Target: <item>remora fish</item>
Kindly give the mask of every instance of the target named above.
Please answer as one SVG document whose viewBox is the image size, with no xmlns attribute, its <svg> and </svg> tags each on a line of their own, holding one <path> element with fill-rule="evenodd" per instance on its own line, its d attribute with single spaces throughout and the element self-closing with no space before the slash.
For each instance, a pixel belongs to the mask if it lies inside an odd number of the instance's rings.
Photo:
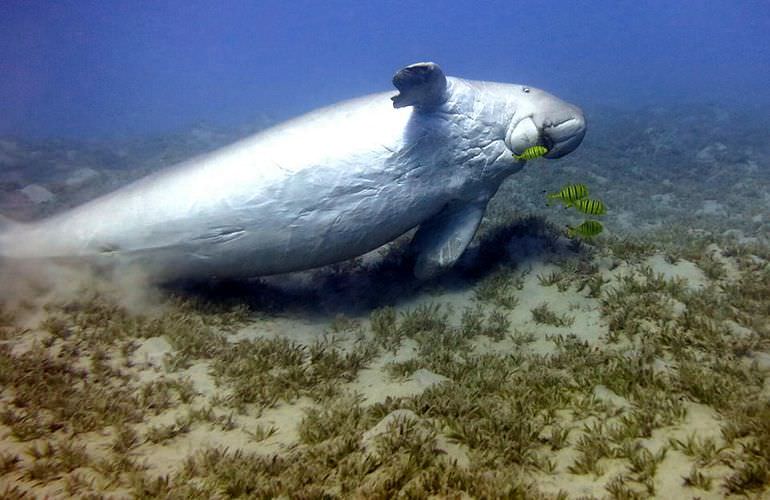
<svg viewBox="0 0 770 500">
<path fill-rule="evenodd" d="M 582 141 L 587 126 L 580 109 L 536 88 L 518 85 L 448 78 L 435 63 L 418 63 L 399 70 L 393 79 L 398 95 L 388 92 L 369 95 L 323 108 L 266 130 L 224 148 L 171 167 L 69 211 L 32 224 L 6 226 L 0 232 L 0 255 L 11 259 L 72 258 L 98 262 L 137 263 L 159 280 L 181 278 L 246 277 L 302 270 L 345 260 L 368 252 L 419 226 L 411 246 L 416 254 L 415 275 L 427 278 L 454 264 L 470 242 L 490 200 L 505 177 L 521 169 L 524 162 L 513 159 L 534 145 L 548 148 L 544 158 L 559 158 L 574 150 Z"/>
</svg>

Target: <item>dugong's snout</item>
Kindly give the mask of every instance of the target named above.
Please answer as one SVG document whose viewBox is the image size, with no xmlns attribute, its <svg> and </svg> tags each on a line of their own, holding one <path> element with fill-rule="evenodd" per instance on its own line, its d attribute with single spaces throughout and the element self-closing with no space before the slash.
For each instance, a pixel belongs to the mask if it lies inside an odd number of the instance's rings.
<svg viewBox="0 0 770 500">
<path fill-rule="evenodd" d="M 519 155 L 532 146 L 544 146 L 548 151 L 543 157 L 551 159 L 560 158 L 575 150 L 581 143 L 586 131 L 586 121 L 582 110 L 578 107 L 568 103 L 546 92 L 535 89 L 525 88 L 528 97 L 515 112 L 514 119 L 509 128 L 505 138 L 506 145 L 515 155 Z"/>
<path fill-rule="evenodd" d="M 544 145 L 548 148 L 548 152 L 544 156 L 550 159 L 560 158 L 575 150 L 581 144 L 586 132 L 586 122 L 582 111 L 578 108 L 574 107 L 574 111 L 570 117 L 563 121 L 544 125 L 542 131 Z"/>
</svg>

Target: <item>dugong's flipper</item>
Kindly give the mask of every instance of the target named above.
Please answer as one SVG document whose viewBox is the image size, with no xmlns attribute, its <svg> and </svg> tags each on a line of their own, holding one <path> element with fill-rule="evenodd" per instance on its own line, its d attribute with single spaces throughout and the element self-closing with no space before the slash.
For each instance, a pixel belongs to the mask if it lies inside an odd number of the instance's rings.
<svg viewBox="0 0 770 500">
<path fill-rule="evenodd" d="M 439 213 L 421 224 L 410 245 L 417 256 L 414 271 L 415 276 L 419 279 L 424 279 L 432 277 L 454 264 L 464 251 L 472 239 L 480 223 L 486 207 L 487 199 L 482 202 L 469 204 L 465 203 L 456 203 L 448 205 Z"/>
<path fill-rule="evenodd" d="M 446 92 L 447 80 L 442 70 L 437 64 L 430 62 L 423 62 L 407 66 L 397 72 L 393 78 L 393 85 L 401 92 L 392 98 L 394 108 L 400 108 L 408 106 L 415 106 L 419 108 L 428 109 L 444 102 L 447 98 Z"/>
</svg>

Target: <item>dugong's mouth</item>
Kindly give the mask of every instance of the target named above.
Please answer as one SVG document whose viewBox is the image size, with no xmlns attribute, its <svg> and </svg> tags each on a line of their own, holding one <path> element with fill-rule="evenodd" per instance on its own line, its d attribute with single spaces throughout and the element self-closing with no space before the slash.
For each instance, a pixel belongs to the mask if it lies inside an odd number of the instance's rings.
<svg viewBox="0 0 770 500">
<path fill-rule="evenodd" d="M 544 124 L 542 128 L 541 135 L 548 151 L 544 156 L 551 159 L 559 158 L 575 150 L 583 140 L 586 130 L 585 120 L 582 115 L 575 116 L 553 124 Z"/>
<path fill-rule="evenodd" d="M 534 146 L 544 146 L 548 151 L 543 157 L 551 159 L 559 158 L 575 150 L 582 141 L 586 131 L 585 119 L 580 111 L 576 109 L 569 116 L 556 120 L 544 119 L 538 120 L 536 116 L 528 116 L 521 119 L 510 129 L 505 140 L 506 145 L 516 156 L 521 155 L 526 150 Z"/>
</svg>

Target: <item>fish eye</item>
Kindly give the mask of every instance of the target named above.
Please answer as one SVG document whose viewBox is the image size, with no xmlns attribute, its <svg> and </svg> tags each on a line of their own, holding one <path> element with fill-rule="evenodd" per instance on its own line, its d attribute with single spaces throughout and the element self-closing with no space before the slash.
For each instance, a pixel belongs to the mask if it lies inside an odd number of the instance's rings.
<svg viewBox="0 0 770 500">
<path fill-rule="evenodd" d="M 525 93 L 529 93 L 530 91 L 531 90 L 527 87 L 523 87 L 522 90 Z"/>
</svg>

